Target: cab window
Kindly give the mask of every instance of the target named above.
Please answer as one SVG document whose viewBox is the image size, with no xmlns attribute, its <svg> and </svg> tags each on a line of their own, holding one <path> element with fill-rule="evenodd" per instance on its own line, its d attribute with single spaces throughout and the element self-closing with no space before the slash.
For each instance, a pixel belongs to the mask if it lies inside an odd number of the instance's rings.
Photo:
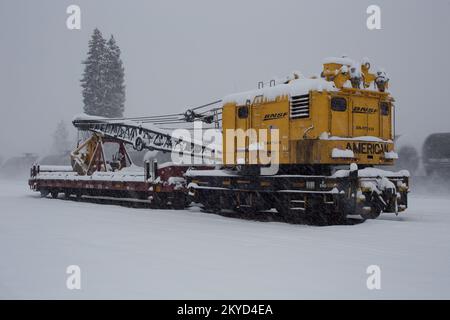
<svg viewBox="0 0 450 320">
<path fill-rule="evenodd" d="M 331 109 L 334 111 L 346 111 L 347 109 L 347 102 L 345 98 L 339 97 L 333 97 L 331 100 Z"/>
<path fill-rule="evenodd" d="M 238 108 L 238 116 L 240 119 L 244 119 L 248 117 L 248 107 L 246 106 L 242 106 Z"/>
<path fill-rule="evenodd" d="M 387 116 L 388 114 L 389 116 L 389 103 L 387 102 L 382 102 L 380 103 L 380 107 L 381 115 Z"/>
</svg>

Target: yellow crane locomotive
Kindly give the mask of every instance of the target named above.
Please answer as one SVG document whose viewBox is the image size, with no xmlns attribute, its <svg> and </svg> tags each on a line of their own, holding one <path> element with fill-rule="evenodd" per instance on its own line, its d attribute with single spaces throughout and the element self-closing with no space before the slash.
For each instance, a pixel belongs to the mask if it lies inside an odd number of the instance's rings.
<svg viewBox="0 0 450 320">
<path fill-rule="evenodd" d="M 393 165 L 397 155 L 394 150 L 395 116 L 394 100 L 388 91 L 389 79 L 383 69 L 372 74 L 370 63 L 366 58 L 359 64 L 346 57 L 325 59 L 321 78 L 305 78 L 297 73 L 283 81 L 272 81 L 270 85 L 256 90 L 230 95 L 223 99 L 222 120 L 223 144 L 223 169 L 210 171 L 190 170 L 187 174 L 194 200 L 203 203 L 208 210 L 232 209 L 244 212 L 276 208 L 287 220 L 300 220 L 306 218 L 328 223 L 342 219 L 349 214 L 358 214 L 366 218 L 375 218 L 382 212 L 400 212 L 407 208 L 408 171 L 394 172 L 383 170 L 378 167 Z M 261 169 L 268 166 L 254 157 L 255 150 L 269 154 L 278 153 L 272 160 L 277 164 L 277 172 L 265 175 Z M 266 133 L 267 141 L 252 141 L 251 130 Z M 246 132 L 244 139 L 239 138 L 236 132 Z M 271 138 L 273 129 L 278 131 L 276 139 Z"/>
</svg>

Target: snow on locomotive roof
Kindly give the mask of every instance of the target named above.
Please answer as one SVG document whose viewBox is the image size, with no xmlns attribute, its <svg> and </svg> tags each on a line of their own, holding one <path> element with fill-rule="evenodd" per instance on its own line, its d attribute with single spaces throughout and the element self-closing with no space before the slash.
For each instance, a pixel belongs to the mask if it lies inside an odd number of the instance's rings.
<svg viewBox="0 0 450 320">
<path fill-rule="evenodd" d="M 235 103 L 238 105 L 244 105 L 249 99 L 252 103 L 256 96 L 263 96 L 270 101 L 274 100 L 279 96 L 285 96 L 283 95 L 294 96 L 307 94 L 311 91 L 338 91 L 333 82 L 329 82 L 323 79 L 296 79 L 286 84 L 280 84 L 270 87 L 263 88 L 229 95 L 223 98 L 222 101 L 224 105 L 228 103 Z"/>
<path fill-rule="evenodd" d="M 349 58 L 345 57 L 327 57 L 329 58 L 325 58 L 323 61 L 324 64 L 332 63 L 346 65 L 350 66 L 355 65 L 356 65 L 355 61 Z"/>
</svg>

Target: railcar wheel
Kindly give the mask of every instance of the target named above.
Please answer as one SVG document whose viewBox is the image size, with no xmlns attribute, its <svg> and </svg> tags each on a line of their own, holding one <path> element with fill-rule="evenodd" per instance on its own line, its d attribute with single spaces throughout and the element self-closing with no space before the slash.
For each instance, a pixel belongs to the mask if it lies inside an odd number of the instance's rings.
<svg viewBox="0 0 450 320">
<path fill-rule="evenodd" d="M 49 195 L 49 191 L 44 189 L 42 189 L 41 191 L 40 189 L 40 194 L 41 198 L 44 198 L 48 196 Z"/>
<path fill-rule="evenodd" d="M 379 217 L 381 213 L 381 209 L 376 206 L 372 206 L 371 209 L 372 210 L 368 212 L 364 212 L 360 214 L 363 219 L 375 219 Z"/>
<path fill-rule="evenodd" d="M 203 193 L 201 196 L 201 202 L 203 206 L 203 210 L 208 212 L 217 213 L 221 211 L 220 202 L 220 198 L 219 196 L 212 193 L 206 192 L 208 193 Z"/>
<path fill-rule="evenodd" d="M 220 212 L 221 210 L 221 208 L 215 203 L 210 202 L 208 201 L 203 203 L 203 210 L 207 212 L 216 213 Z"/>
<path fill-rule="evenodd" d="M 171 202 L 172 204 L 173 209 L 177 210 L 181 210 L 185 208 L 186 200 L 184 196 L 183 195 L 179 195 L 179 196 L 174 197 Z"/>
</svg>

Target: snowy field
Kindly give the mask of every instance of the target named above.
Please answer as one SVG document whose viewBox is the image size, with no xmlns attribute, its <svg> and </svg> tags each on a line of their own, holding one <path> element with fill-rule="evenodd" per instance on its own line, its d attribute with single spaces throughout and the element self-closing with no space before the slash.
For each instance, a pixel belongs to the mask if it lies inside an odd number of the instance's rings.
<svg viewBox="0 0 450 320">
<path fill-rule="evenodd" d="M 181 211 L 140 209 L 62 200 L 40 199 L 38 194 L 29 191 L 25 180 L 20 181 L 0 180 L 0 298 L 167 298 L 200 299 L 229 298 L 247 299 L 314 298 L 450 298 L 450 199 L 449 195 L 431 196 L 412 195 L 408 212 L 398 217 L 391 214 L 356 225 L 321 227 L 244 220 L 203 213 L 197 208 Z M 66 268 L 70 265 L 80 265 L 82 289 L 69 291 L 66 287 Z M 368 290 L 366 286 L 366 267 L 377 264 L 381 269 L 381 290 Z"/>
</svg>

